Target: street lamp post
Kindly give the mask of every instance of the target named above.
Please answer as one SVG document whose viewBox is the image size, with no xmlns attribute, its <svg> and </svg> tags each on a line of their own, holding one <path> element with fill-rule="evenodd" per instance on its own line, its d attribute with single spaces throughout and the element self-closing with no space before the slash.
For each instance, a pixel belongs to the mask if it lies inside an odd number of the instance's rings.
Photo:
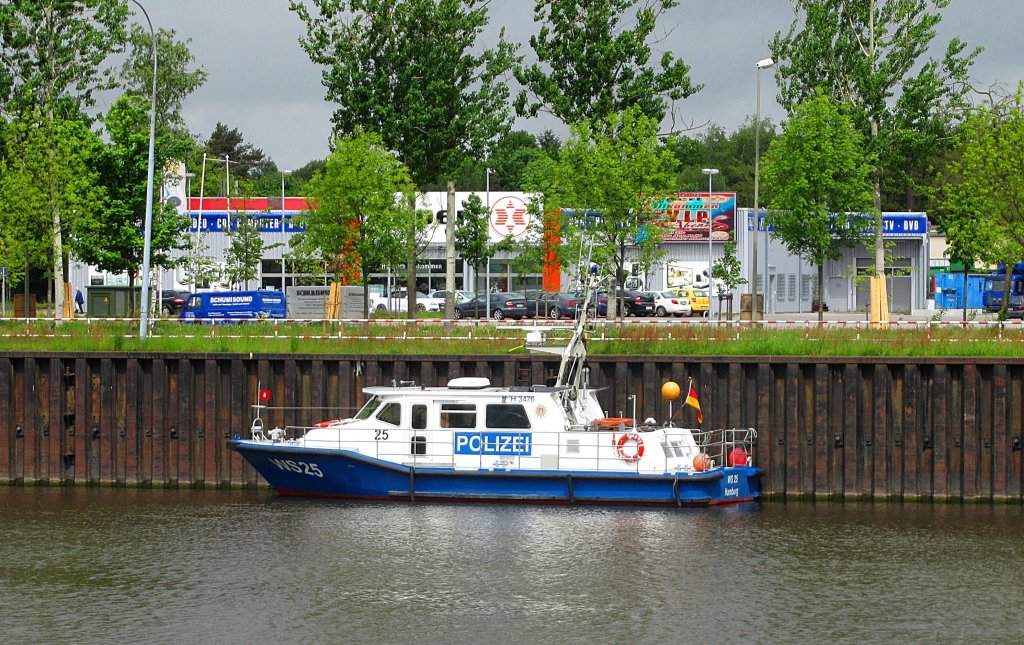
<svg viewBox="0 0 1024 645">
<path fill-rule="evenodd" d="M 157 67 L 157 38 L 148 14 L 145 9 L 138 0 L 131 1 L 138 6 L 146 19 L 152 38 L 152 73 L 151 108 L 149 136 L 146 202 L 144 229 L 144 237 L 142 286 L 141 293 L 143 297 L 140 317 L 139 338 L 146 338 L 148 334 L 148 323 L 150 302 L 149 289 L 151 254 L 154 165 L 155 128 Z"/>
<path fill-rule="evenodd" d="M 712 254 L 713 211 L 712 204 L 713 197 L 712 192 L 712 177 L 720 172 L 718 169 L 706 168 L 701 171 L 709 177 L 707 209 L 708 215 L 708 255 L 709 259 L 708 278 L 709 283 L 708 286 L 708 318 L 711 319 L 712 302 L 714 286 L 712 276 L 713 259 Z"/>
<path fill-rule="evenodd" d="M 759 165 L 760 127 L 759 123 L 760 115 L 760 90 L 761 70 L 774 66 L 775 62 L 772 58 L 765 58 L 756 63 L 757 74 L 756 89 L 756 106 L 754 126 L 755 130 L 755 153 L 754 200 L 753 253 L 752 264 L 753 282 L 753 298 L 751 320 L 758 320 L 758 301 L 757 272 L 759 220 Z M 765 231 L 765 300 L 767 300 L 767 225 Z"/>
<path fill-rule="evenodd" d="M 292 171 L 281 171 L 281 232 L 285 233 L 285 176 L 290 175 Z M 286 292 L 286 261 L 285 252 L 282 252 L 282 292 Z"/>
<path fill-rule="evenodd" d="M 485 287 L 486 304 L 485 309 L 487 318 L 490 319 L 490 255 L 488 254 L 486 262 Z M 487 217 L 490 218 L 490 178 L 491 170 L 488 166 L 485 171 L 486 178 L 485 181 Z M 489 222 L 486 233 L 489 239 Z"/>
</svg>

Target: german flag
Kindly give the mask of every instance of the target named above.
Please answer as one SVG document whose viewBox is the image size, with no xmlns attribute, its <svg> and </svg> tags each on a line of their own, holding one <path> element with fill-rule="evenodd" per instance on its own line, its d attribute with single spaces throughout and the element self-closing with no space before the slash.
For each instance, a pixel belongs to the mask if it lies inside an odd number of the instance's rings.
<svg viewBox="0 0 1024 645">
<path fill-rule="evenodd" d="M 692 384 L 692 378 L 689 387 L 689 391 L 684 405 L 688 405 L 696 409 L 698 423 L 703 423 L 703 418 L 697 392 Z"/>
</svg>

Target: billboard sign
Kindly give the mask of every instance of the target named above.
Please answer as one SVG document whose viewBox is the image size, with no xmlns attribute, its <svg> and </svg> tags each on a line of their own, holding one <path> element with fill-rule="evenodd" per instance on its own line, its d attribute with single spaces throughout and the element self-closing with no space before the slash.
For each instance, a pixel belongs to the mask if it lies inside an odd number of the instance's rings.
<svg viewBox="0 0 1024 645">
<path fill-rule="evenodd" d="M 736 215 L 736 194 L 712 192 L 710 210 L 708 206 L 709 192 L 685 192 L 666 197 L 654 203 L 653 210 L 662 215 L 661 220 L 665 231 L 663 241 L 667 243 L 680 242 L 708 242 L 709 226 L 709 212 L 711 224 L 711 239 L 715 242 L 727 242 L 733 239 Z"/>
</svg>

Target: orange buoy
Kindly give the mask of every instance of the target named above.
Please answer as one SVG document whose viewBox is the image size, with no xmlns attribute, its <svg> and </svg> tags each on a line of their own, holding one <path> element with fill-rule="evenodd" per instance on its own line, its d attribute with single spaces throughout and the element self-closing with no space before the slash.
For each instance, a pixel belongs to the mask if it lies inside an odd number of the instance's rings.
<svg viewBox="0 0 1024 645">
<path fill-rule="evenodd" d="M 664 383 L 661 389 L 662 396 L 667 400 L 676 400 L 680 395 L 681 391 L 679 385 L 673 381 L 669 381 Z"/>
<path fill-rule="evenodd" d="M 710 457 L 705 453 L 701 452 L 696 455 L 693 461 L 694 469 L 698 472 L 704 472 L 708 470 L 712 467 L 713 463 Z"/>
</svg>

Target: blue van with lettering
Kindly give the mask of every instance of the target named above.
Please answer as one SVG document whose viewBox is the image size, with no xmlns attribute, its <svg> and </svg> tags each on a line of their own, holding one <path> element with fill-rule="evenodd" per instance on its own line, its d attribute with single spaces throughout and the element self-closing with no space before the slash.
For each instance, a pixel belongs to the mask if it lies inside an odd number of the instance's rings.
<svg viewBox="0 0 1024 645">
<path fill-rule="evenodd" d="M 214 323 L 221 322 L 287 318 L 284 292 L 267 290 L 257 291 L 217 291 L 193 293 L 188 298 L 179 316 L 179 322 L 205 322 Z"/>
</svg>

